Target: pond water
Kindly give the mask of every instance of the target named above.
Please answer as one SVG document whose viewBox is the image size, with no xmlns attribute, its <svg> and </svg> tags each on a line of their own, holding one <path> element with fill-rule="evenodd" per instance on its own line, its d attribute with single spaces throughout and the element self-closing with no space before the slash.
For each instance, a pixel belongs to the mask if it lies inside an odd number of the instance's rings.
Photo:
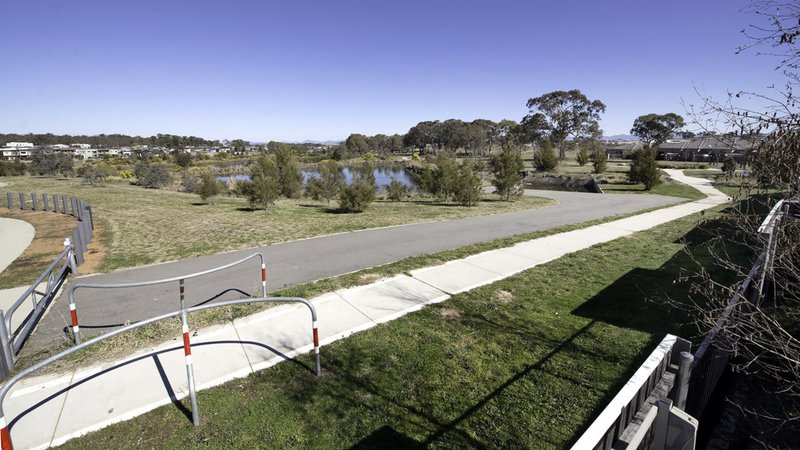
<svg viewBox="0 0 800 450">
<path fill-rule="evenodd" d="M 372 170 L 375 177 L 378 191 L 384 190 L 394 178 L 409 188 L 416 189 L 416 184 L 411 173 L 400 167 L 379 167 Z M 250 175 L 241 174 L 230 176 L 222 176 L 218 177 L 218 181 L 228 182 L 234 179 L 241 181 L 246 181 L 250 179 Z M 351 184 L 353 180 L 353 176 L 356 170 L 346 167 L 342 167 L 341 171 L 346 183 Z M 304 183 L 308 181 L 313 176 L 318 176 L 320 172 L 314 171 L 307 171 L 302 171 Z"/>
</svg>

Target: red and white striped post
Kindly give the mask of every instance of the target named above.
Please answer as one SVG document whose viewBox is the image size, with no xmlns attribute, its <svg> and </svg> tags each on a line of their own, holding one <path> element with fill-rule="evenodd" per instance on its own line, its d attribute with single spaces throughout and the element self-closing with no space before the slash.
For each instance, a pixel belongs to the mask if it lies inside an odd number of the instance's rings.
<svg viewBox="0 0 800 450">
<path fill-rule="evenodd" d="M 265 297 L 267 296 L 266 281 L 267 280 L 266 275 L 266 265 L 264 261 L 262 259 L 261 267 L 262 289 L 262 296 Z"/>
<path fill-rule="evenodd" d="M 72 331 L 75 343 L 77 345 L 81 343 L 81 340 L 79 332 L 78 316 L 77 314 L 76 305 L 74 302 L 70 302 L 69 307 L 71 317 L 72 327 Z"/>
<path fill-rule="evenodd" d="M 199 426 L 199 415 L 196 394 L 195 384 L 191 351 L 191 346 L 189 333 L 188 320 L 186 311 L 182 309 L 181 314 L 182 329 L 187 379 L 188 383 L 193 423 L 195 427 Z"/>
<path fill-rule="evenodd" d="M 320 361 L 320 352 L 319 339 L 317 319 L 312 321 L 313 335 L 313 341 L 315 357 L 316 376 L 320 376 L 321 372 Z"/>
<path fill-rule="evenodd" d="M 4 416 L 0 416 L 0 448 L 3 450 L 13 450 L 13 446 L 11 440 L 9 430 Z"/>
</svg>

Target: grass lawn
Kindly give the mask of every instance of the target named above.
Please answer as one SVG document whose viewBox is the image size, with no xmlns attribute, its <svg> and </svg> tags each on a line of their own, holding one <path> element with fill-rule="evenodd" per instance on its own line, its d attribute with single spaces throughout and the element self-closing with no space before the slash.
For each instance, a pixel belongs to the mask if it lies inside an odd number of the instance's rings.
<svg viewBox="0 0 800 450">
<path fill-rule="evenodd" d="M 681 251 L 688 245 L 706 263 L 712 258 L 702 249 L 711 236 L 697 225 L 702 218 L 695 215 L 625 238 L 578 252 L 496 283 L 466 293 L 322 348 L 323 378 L 312 376 L 309 354 L 298 359 L 301 364 L 282 364 L 199 394 L 201 426 L 193 429 L 183 410 L 171 405 L 67 443 L 65 448 L 207 448 L 403 448 L 419 444 L 436 448 L 563 448 L 573 442 L 668 331 L 693 338 L 692 328 L 681 329 L 682 315 L 664 306 L 664 297 L 683 298 L 690 291 L 687 283 L 673 283 L 682 272 L 692 268 L 692 261 Z"/>
<path fill-rule="evenodd" d="M 362 214 L 339 214 L 335 209 L 335 201 L 330 207 L 307 199 L 282 199 L 267 211 L 250 211 L 244 198 L 217 197 L 212 204 L 200 203 L 199 196 L 168 190 L 151 190 L 123 183 L 110 183 L 103 186 L 89 186 L 76 179 L 72 180 L 34 177 L 2 178 L 9 185 L 2 190 L 57 193 L 79 196 L 91 205 L 96 217 L 107 221 L 111 237 L 109 254 L 99 269 L 105 271 L 287 241 L 334 233 L 378 227 L 500 213 L 540 207 L 552 204 L 552 200 L 527 197 L 506 203 L 493 196 L 488 196 L 474 208 L 438 203 L 429 199 L 418 199 L 402 202 L 376 201 Z"/>
</svg>

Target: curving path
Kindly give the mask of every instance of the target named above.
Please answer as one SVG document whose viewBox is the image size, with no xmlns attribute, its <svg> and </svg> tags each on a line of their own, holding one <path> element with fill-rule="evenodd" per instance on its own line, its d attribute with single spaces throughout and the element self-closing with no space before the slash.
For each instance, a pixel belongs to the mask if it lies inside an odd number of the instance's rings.
<svg viewBox="0 0 800 450">
<path fill-rule="evenodd" d="M 0 218 L 0 272 L 4 271 L 11 263 L 25 251 L 32 241 L 35 233 L 34 227 L 29 223 L 22 220 L 7 218 Z"/>
<path fill-rule="evenodd" d="M 113 284 L 167 278 L 201 271 L 235 261 L 256 252 L 263 252 L 267 260 L 269 291 L 384 264 L 410 257 L 462 247 L 468 245 L 516 235 L 679 203 L 686 199 L 654 195 L 599 194 L 530 190 L 525 194 L 551 198 L 557 201 L 557 205 L 525 211 L 360 231 L 333 235 L 125 270 L 112 273 L 80 278 L 83 283 Z M 77 302 L 82 334 L 98 334 L 129 321 L 139 320 L 175 310 L 178 306 L 178 288 L 175 284 L 124 290 L 79 290 Z M 240 267 L 186 282 L 187 306 L 202 303 L 230 287 L 254 293 L 260 288 L 260 268 L 254 261 Z M 53 305 L 26 346 L 29 350 L 48 346 L 64 338 L 63 328 L 67 325 L 69 315 L 66 295 L 62 295 Z M 239 298 L 239 292 L 229 292 L 218 299 Z"/>
</svg>

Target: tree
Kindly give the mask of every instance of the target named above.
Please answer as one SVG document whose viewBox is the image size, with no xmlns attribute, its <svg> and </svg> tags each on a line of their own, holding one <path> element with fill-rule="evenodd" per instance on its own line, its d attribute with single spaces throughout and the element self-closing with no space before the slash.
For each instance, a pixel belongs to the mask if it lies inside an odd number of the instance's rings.
<svg viewBox="0 0 800 450">
<path fill-rule="evenodd" d="M 59 174 L 65 176 L 70 176 L 73 172 L 73 159 L 71 155 L 54 152 L 50 150 L 34 149 L 31 153 L 30 159 L 29 172 L 36 175 L 50 175 Z"/>
<path fill-rule="evenodd" d="M 546 123 L 551 141 L 559 147 L 559 159 L 563 160 L 565 156 L 565 143 L 567 138 L 596 137 L 602 133 L 599 127 L 600 114 L 605 112 L 606 106 L 599 100 L 590 100 L 578 89 L 567 91 L 556 91 L 534 98 L 529 99 L 526 105 L 529 109 L 529 115 L 523 119 L 523 123 L 527 122 Z"/>
<path fill-rule="evenodd" d="M 443 201 L 447 202 L 455 191 L 458 174 L 458 165 L 454 154 L 450 151 L 443 151 L 438 154 L 434 161 L 435 168 L 433 170 L 433 184 L 431 192 Z"/>
<path fill-rule="evenodd" d="M 581 145 L 579 149 L 579 151 L 576 156 L 576 160 L 580 166 L 584 166 L 585 165 L 589 162 L 590 156 L 587 148 L 585 145 Z"/>
<path fill-rule="evenodd" d="M 494 177 L 492 183 L 496 189 L 497 193 L 507 201 L 513 196 L 517 196 L 522 194 L 522 186 L 523 178 L 521 174 L 524 167 L 521 152 L 517 148 L 504 147 L 501 152 L 492 156 L 489 163 L 492 172 Z"/>
<path fill-rule="evenodd" d="M 352 134 L 346 139 L 344 144 L 348 152 L 355 155 L 359 155 L 366 152 L 370 150 L 369 142 L 366 136 L 361 134 Z"/>
<path fill-rule="evenodd" d="M 376 182 L 371 164 L 365 162 L 353 175 L 353 182 L 348 186 L 344 186 L 341 190 L 339 202 L 340 209 L 347 212 L 363 212 L 375 198 L 376 186 Z"/>
<path fill-rule="evenodd" d="M 482 192 L 482 182 L 480 176 L 473 170 L 473 166 L 468 162 L 463 162 L 458 169 L 458 175 L 454 182 L 453 195 L 455 200 L 463 206 L 474 206 L 480 201 Z"/>
<path fill-rule="evenodd" d="M 172 152 L 172 153 L 175 164 L 179 166 L 184 169 L 188 168 L 192 162 L 192 154 L 187 151 L 176 150 Z"/>
<path fill-rule="evenodd" d="M 722 167 L 722 170 L 725 175 L 726 179 L 730 179 L 734 176 L 737 165 L 736 161 L 733 158 L 729 157 L 724 160 Z"/>
<path fill-rule="evenodd" d="M 409 195 L 409 191 L 408 187 L 397 179 L 393 179 L 387 187 L 387 198 L 393 201 L 401 201 Z"/>
<path fill-rule="evenodd" d="M 592 155 L 593 165 L 593 173 L 598 174 L 602 173 L 606 170 L 607 162 L 607 156 L 604 149 L 599 145 L 595 147 Z"/>
<path fill-rule="evenodd" d="M 171 184 L 172 180 L 172 175 L 170 170 L 165 164 L 159 163 L 151 163 L 147 160 L 143 160 L 136 164 L 134 168 L 134 173 L 137 179 L 136 184 L 144 187 L 158 189 Z"/>
<path fill-rule="evenodd" d="M 243 183 L 242 190 L 244 194 L 253 208 L 257 207 L 266 210 L 269 205 L 273 204 L 280 194 L 280 186 L 278 182 L 278 171 L 274 159 L 271 155 L 261 154 L 250 167 L 251 177 L 251 181 Z"/>
<path fill-rule="evenodd" d="M 280 144 L 275 149 L 275 162 L 278 173 L 277 177 L 280 188 L 280 194 L 288 198 L 296 198 L 302 192 L 303 184 L 303 177 L 297 161 L 296 153 L 292 147 L 286 144 Z"/>
<path fill-rule="evenodd" d="M 319 176 L 313 176 L 308 182 L 306 189 L 307 195 L 318 201 L 324 200 L 326 203 L 330 203 L 330 200 L 339 196 L 341 190 L 344 185 L 344 178 L 336 161 L 330 160 L 325 160 L 321 162 Z"/>
<path fill-rule="evenodd" d="M 659 145 L 671 137 L 681 128 L 685 126 L 683 117 L 674 113 L 658 114 L 653 113 L 642 115 L 635 119 L 630 133 L 640 138 L 646 146 L 657 149 Z"/>
<path fill-rule="evenodd" d="M 535 168 L 539 171 L 544 171 L 542 172 L 550 171 L 556 168 L 558 164 L 558 159 L 549 141 L 546 140 L 542 142 L 542 146 L 534 153 L 533 162 Z"/>
<path fill-rule="evenodd" d="M 649 190 L 656 185 L 661 184 L 660 172 L 657 166 L 655 158 L 655 150 L 651 148 L 646 148 L 632 152 L 632 159 L 628 177 L 631 182 L 644 184 L 645 190 Z"/>
<path fill-rule="evenodd" d="M 198 193 L 202 201 L 207 201 L 220 193 L 220 183 L 212 172 L 206 171 L 200 175 L 200 184 L 198 189 Z"/>
</svg>

